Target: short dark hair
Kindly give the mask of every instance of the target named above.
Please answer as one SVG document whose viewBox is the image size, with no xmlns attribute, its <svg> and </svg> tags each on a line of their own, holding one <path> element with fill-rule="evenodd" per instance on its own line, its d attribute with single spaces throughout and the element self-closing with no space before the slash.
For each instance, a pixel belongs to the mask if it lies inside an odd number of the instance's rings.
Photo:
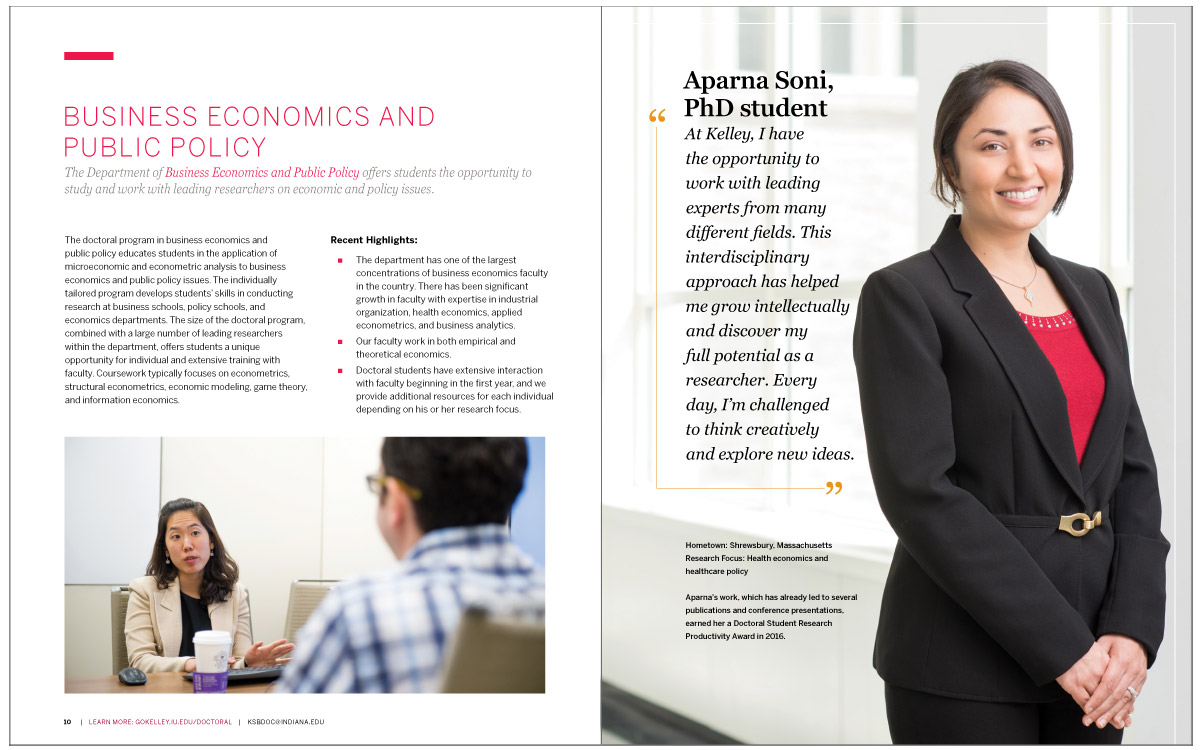
<svg viewBox="0 0 1200 750">
<path fill-rule="evenodd" d="M 1056 91 L 1046 78 L 1030 66 L 1011 60 L 996 60 L 964 69 L 953 78 L 941 101 L 935 121 L 933 143 L 935 155 L 935 179 L 932 192 L 942 202 L 951 208 L 960 196 L 947 165 L 948 160 L 957 173 L 954 145 L 965 122 L 989 93 L 998 87 L 1008 86 L 1027 94 L 1040 102 L 1049 114 L 1058 137 L 1063 161 L 1063 173 L 1061 191 L 1053 207 L 1055 213 L 1059 212 L 1068 195 L 1073 175 L 1073 138 L 1067 113 Z"/>
<path fill-rule="evenodd" d="M 226 550 L 208 510 L 202 503 L 186 498 L 179 498 L 164 504 L 160 510 L 157 535 L 151 557 L 145 571 L 146 575 L 155 577 L 158 589 L 165 590 L 178 575 L 177 569 L 172 565 L 167 564 L 166 545 L 167 526 L 171 516 L 177 512 L 186 511 L 194 513 L 209 535 L 213 550 L 203 572 L 200 594 L 202 600 L 206 605 L 227 600 L 232 593 L 239 576 L 238 565 Z"/>
<path fill-rule="evenodd" d="M 414 503 L 417 522 L 424 533 L 447 527 L 507 523 L 512 506 L 523 486 L 528 460 L 525 438 L 507 437 L 386 437 L 383 443 L 381 454 L 384 473 L 420 491 L 420 497 Z"/>
</svg>

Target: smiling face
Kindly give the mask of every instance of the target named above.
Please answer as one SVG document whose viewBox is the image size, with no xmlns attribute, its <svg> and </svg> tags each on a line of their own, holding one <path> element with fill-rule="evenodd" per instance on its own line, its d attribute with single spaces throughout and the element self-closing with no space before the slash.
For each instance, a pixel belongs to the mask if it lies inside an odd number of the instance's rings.
<svg viewBox="0 0 1200 750">
<path fill-rule="evenodd" d="M 196 514 L 190 511 L 180 511 L 171 515 L 167 522 L 166 537 L 166 550 L 171 562 L 181 574 L 193 574 L 203 571 L 210 558 L 213 548 L 209 533 L 200 521 Z"/>
<path fill-rule="evenodd" d="M 962 227 L 999 237 L 1019 233 L 1026 234 L 1039 224 L 1055 205 L 1062 185 L 1064 167 L 1060 140 L 1049 113 L 1037 99 L 1009 86 L 998 86 L 982 99 L 960 130 L 954 146 L 955 164 L 949 166 L 963 206 Z"/>
</svg>

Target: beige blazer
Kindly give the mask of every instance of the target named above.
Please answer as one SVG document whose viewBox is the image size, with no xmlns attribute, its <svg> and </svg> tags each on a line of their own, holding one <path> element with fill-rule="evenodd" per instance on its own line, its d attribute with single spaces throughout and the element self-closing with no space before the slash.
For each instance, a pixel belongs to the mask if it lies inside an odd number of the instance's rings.
<svg viewBox="0 0 1200 750">
<path fill-rule="evenodd" d="M 184 671 L 188 657 L 178 656 L 182 636 L 182 615 L 179 583 L 177 578 L 164 590 L 158 590 L 154 576 L 145 576 L 131 581 L 125 628 L 129 665 L 147 673 L 154 672 Z M 235 584 L 233 593 L 226 601 L 208 605 L 208 611 L 212 629 L 229 632 L 233 636 L 232 655 L 237 661 L 232 668 L 243 668 L 245 653 L 251 648 L 250 613 L 248 601 L 240 584 Z"/>
</svg>

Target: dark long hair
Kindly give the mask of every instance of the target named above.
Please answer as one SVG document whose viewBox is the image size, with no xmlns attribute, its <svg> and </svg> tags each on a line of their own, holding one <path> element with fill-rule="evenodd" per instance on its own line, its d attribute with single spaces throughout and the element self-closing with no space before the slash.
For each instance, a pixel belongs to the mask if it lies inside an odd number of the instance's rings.
<svg viewBox="0 0 1200 750">
<path fill-rule="evenodd" d="M 935 157 L 935 179 L 932 192 L 942 203 L 952 207 L 959 198 L 958 189 L 950 170 L 957 172 L 954 145 L 963 126 L 982 100 L 997 87 L 1009 86 L 1030 96 L 1042 104 L 1051 118 L 1062 153 L 1063 167 L 1061 191 L 1053 207 L 1056 214 L 1060 211 L 1069 193 L 1073 178 L 1073 136 L 1065 108 L 1055 89 L 1043 76 L 1030 66 L 1011 60 L 996 60 L 967 68 L 959 72 L 950 83 L 944 95 L 935 119 L 933 144 Z"/>
<path fill-rule="evenodd" d="M 202 503 L 185 498 L 179 498 L 163 505 L 160 511 L 157 534 L 150 560 L 144 574 L 155 577 L 158 589 L 165 589 L 178 577 L 178 570 L 172 565 L 167 564 L 166 545 L 166 535 L 169 519 L 175 512 L 188 511 L 195 514 L 208 533 L 213 549 L 203 572 L 200 594 L 205 605 L 226 601 L 232 593 L 239 576 L 239 570 L 235 561 L 227 552 L 207 509 Z"/>
</svg>

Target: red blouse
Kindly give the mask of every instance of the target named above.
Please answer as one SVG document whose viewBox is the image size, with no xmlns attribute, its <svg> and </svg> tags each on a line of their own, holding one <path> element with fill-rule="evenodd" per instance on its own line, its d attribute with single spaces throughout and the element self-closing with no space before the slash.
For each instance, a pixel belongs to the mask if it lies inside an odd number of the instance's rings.
<svg viewBox="0 0 1200 750">
<path fill-rule="evenodd" d="M 1105 388 L 1105 377 L 1070 310 L 1058 316 L 1038 317 L 1021 314 L 1022 319 L 1056 372 L 1066 397 L 1071 430 L 1078 462 L 1081 462 L 1104 396 Z"/>
</svg>

